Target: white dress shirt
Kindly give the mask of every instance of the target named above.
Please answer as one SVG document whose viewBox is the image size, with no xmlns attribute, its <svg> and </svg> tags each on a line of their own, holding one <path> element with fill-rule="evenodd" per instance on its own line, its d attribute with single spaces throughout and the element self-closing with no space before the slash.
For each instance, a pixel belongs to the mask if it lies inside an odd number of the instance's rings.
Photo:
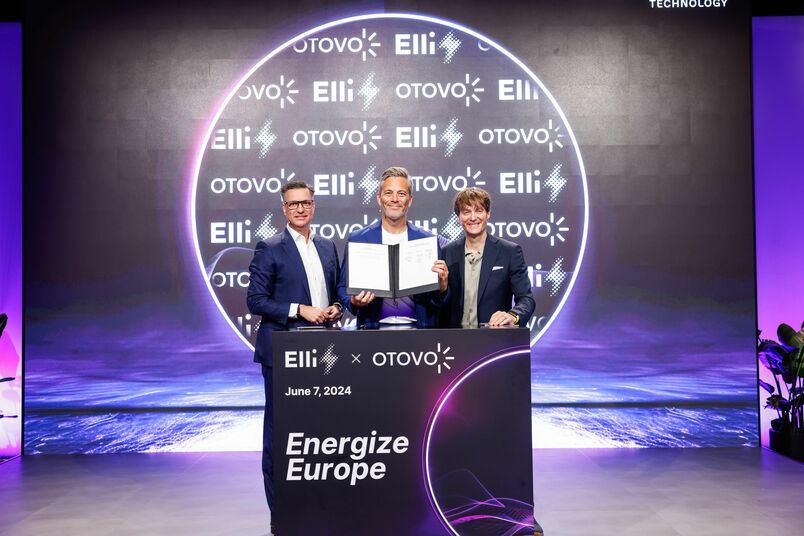
<svg viewBox="0 0 804 536">
<path fill-rule="evenodd" d="M 311 306 L 326 310 L 329 304 L 326 282 L 321 262 L 316 248 L 313 241 L 314 234 L 311 230 L 308 239 L 287 225 L 287 230 L 292 238 L 302 259 L 310 291 L 311 299 Z M 291 303 L 288 316 L 291 318 L 298 316 L 299 303 Z"/>
</svg>

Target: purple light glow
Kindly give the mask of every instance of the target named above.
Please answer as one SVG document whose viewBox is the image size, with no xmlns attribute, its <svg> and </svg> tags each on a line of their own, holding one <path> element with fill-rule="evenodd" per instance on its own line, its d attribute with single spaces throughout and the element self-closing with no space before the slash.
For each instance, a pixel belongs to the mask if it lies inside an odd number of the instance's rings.
<svg viewBox="0 0 804 536">
<path fill-rule="evenodd" d="M 513 347 L 501 350 L 483 357 L 468 367 L 454 379 L 441 395 L 428 420 L 423 444 L 422 459 L 423 474 L 426 485 L 428 499 L 442 524 L 450 533 L 456 536 L 460 536 L 456 529 L 451 525 L 447 514 L 441 508 L 435 495 L 433 487 L 429 461 L 431 439 L 439 416 L 454 392 L 472 375 L 486 366 L 505 358 L 524 355 L 530 356 L 530 347 Z M 491 499 L 498 502 L 508 500 L 492 498 Z"/>
<path fill-rule="evenodd" d="M 804 318 L 804 279 L 801 275 L 804 255 L 797 246 L 804 231 L 804 221 L 801 216 L 801 205 L 804 198 L 804 154 L 801 150 L 801 141 L 804 137 L 804 51 L 804 17 L 763 17 L 753 19 L 753 59 L 756 229 L 757 303 L 758 327 L 765 338 L 775 339 L 779 323 L 786 323 L 798 329 Z M 762 444 L 767 445 L 769 421 L 776 416 L 775 411 L 762 409 L 760 413 Z M 767 382 L 770 374 L 760 364 L 760 377 Z M 760 408 L 764 408 L 766 392 L 760 391 Z"/>
<path fill-rule="evenodd" d="M 0 23 L 0 79 L 4 81 L 0 86 L 0 313 L 8 314 L 8 322 L 0 338 L 0 378 L 15 377 L 15 381 L 0 382 L 0 457 L 17 456 L 21 451 L 21 412 L 22 366 L 21 356 L 22 342 L 22 115 L 21 88 L 21 23 Z"/>
</svg>

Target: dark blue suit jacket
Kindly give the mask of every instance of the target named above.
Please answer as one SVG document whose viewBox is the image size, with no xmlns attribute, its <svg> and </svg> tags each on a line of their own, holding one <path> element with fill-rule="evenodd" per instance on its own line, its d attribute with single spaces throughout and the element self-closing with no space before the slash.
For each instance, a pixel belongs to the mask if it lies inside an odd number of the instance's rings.
<svg viewBox="0 0 804 536">
<path fill-rule="evenodd" d="M 530 319 L 535 309 L 535 302 L 531 293 L 531 285 L 521 247 L 514 243 L 488 234 L 485 242 L 478 286 L 478 323 L 487 323 L 495 311 L 513 311 L 520 316 L 519 326 L 525 326 Z M 460 327 L 463 313 L 465 258 L 465 236 L 445 245 L 442 251 L 449 270 L 448 301 L 441 316 L 441 327 Z M 515 301 L 512 307 L 512 296 Z"/>
<path fill-rule="evenodd" d="M 353 307 L 346 293 L 347 283 L 347 249 L 344 253 L 344 257 L 341 269 L 338 291 L 343 303 L 356 315 L 358 327 L 378 328 L 382 309 L 383 298 L 376 298 L 369 304 L 363 307 Z M 418 294 L 412 296 L 414 304 L 417 328 L 433 328 L 438 326 L 438 314 L 442 303 L 440 292 L 436 291 Z M 373 243 L 382 244 L 381 220 L 378 220 L 370 225 L 350 234 L 347 240 L 353 242 Z M 408 241 L 434 236 L 429 232 L 408 222 Z M 441 258 L 441 251 L 439 246 L 439 258 Z"/>
<path fill-rule="evenodd" d="M 250 283 L 248 288 L 247 303 L 249 311 L 255 315 L 261 315 L 262 319 L 258 332 L 254 360 L 268 366 L 272 366 L 272 331 L 283 331 L 309 323 L 302 319 L 289 319 L 288 314 L 291 302 L 311 306 L 311 297 L 305 269 L 300 254 L 286 227 L 283 232 L 257 244 L 254 256 L 250 265 Z M 313 240 L 323 268 L 330 304 L 337 302 L 337 287 L 339 272 L 339 265 L 336 247 L 332 241 L 316 235 Z"/>
</svg>

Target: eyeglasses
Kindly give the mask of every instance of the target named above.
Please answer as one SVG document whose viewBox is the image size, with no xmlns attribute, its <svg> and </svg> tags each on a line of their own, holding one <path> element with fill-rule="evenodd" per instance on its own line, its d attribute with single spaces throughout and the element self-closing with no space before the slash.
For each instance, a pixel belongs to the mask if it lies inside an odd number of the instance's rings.
<svg viewBox="0 0 804 536">
<path fill-rule="evenodd" d="M 283 202 L 283 205 L 287 207 L 288 209 L 292 211 L 296 210 L 300 207 L 305 211 L 310 209 L 313 205 L 313 200 L 305 200 L 303 201 Z"/>
</svg>

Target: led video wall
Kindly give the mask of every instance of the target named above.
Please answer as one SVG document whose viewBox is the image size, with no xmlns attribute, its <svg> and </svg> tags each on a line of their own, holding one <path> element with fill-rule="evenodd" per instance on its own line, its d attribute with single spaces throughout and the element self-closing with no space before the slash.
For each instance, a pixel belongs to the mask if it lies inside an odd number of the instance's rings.
<svg viewBox="0 0 804 536">
<path fill-rule="evenodd" d="M 758 324 L 762 338 L 778 341 L 777 328 L 784 322 L 799 331 L 804 321 L 804 288 L 798 268 L 797 254 L 792 252 L 789 262 L 776 259 L 779 253 L 787 250 L 787 244 L 798 239 L 804 226 L 798 216 L 798 201 L 804 193 L 800 178 L 804 167 L 804 162 L 798 149 L 804 117 L 804 106 L 800 97 L 804 91 L 804 79 L 800 51 L 804 45 L 804 17 L 762 17 L 753 19 L 754 141 L 755 145 L 757 292 Z M 767 445 L 770 421 L 780 416 L 776 410 L 766 408 L 761 411 L 760 430 L 763 445 Z M 774 381 L 772 373 L 763 365 L 759 364 L 760 378 L 774 387 L 774 393 L 788 399 L 790 394 Z M 763 409 L 770 394 L 763 389 L 759 393 L 759 406 Z"/>
<path fill-rule="evenodd" d="M 22 374 L 22 148 L 22 123 L 21 100 L 22 96 L 21 25 L 16 23 L 0 23 L 0 76 L 4 82 L 0 88 L 0 316 L 0 395 L 0 459 L 21 454 Z"/>
<path fill-rule="evenodd" d="M 260 449 L 263 394 L 259 368 L 250 361 L 258 323 L 246 310 L 247 269 L 255 243 L 279 232 L 284 225 L 278 190 L 285 181 L 302 178 L 316 187 L 315 232 L 334 240 L 342 254 L 346 234 L 379 218 L 375 197 L 380 172 L 393 164 L 409 168 L 414 186 L 410 220 L 452 241 L 462 232 L 451 210 L 453 195 L 467 186 L 480 186 L 492 194 L 491 232 L 523 246 L 537 309 L 530 327 L 532 363 L 531 391 L 534 446 L 731 446 L 756 444 L 749 14 L 740 6 L 660 10 L 649 3 L 613 1 L 444 6 L 399 3 L 356 9 L 347 5 L 309 10 L 246 2 L 224 10 L 212 2 L 166 8 L 158 3 L 124 3 L 87 12 L 32 1 L 26 61 L 55 67 L 27 74 L 27 113 L 26 250 L 26 452 L 87 452 Z"/>
</svg>

